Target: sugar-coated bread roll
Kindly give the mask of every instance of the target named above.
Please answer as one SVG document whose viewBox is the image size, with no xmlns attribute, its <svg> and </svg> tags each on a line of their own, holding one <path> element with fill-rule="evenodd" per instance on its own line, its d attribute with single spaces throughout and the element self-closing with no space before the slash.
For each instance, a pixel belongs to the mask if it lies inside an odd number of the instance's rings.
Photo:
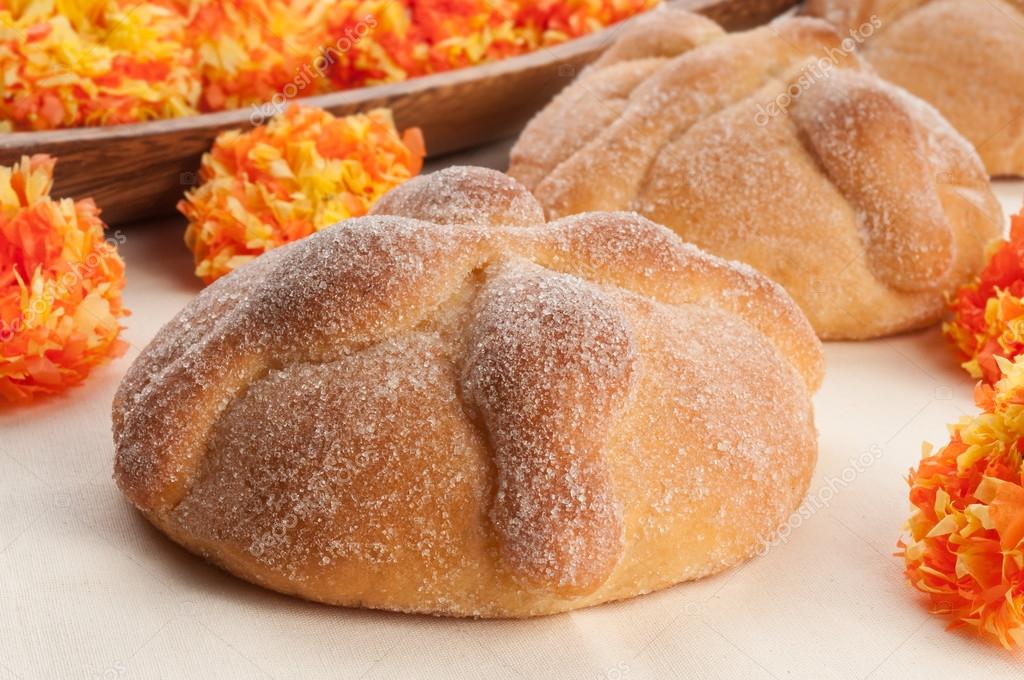
<svg viewBox="0 0 1024 680">
<path fill-rule="evenodd" d="M 653 12 L 629 27 L 601 60 L 588 69 L 529 124 L 512 151 L 510 173 L 536 194 L 549 218 L 596 210 L 633 210 L 676 231 L 684 239 L 716 255 L 747 262 L 784 286 L 801 306 L 822 338 L 867 339 L 933 323 L 941 317 L 946 294 L 981 268 L 985 245 L 1001 233 L 1003 216 L 980 160 L 970 145 L 928 104 L 877 77 L 823 20 L 792 18 L 744 33 L 725 34 L 707 20 L 683 11 Z"/>
<path fill-rule="evenodd" d="M 807 0 L 804 12 L 831 21 L 845 37 L 861 44 L 861 52 L 881 76 L 931 103 L 974 145 L 991 175 L 1024 175 L 1024 5 L 1023 0 Z"/>
<path fill-rule="evenodd" d="M 591 213 L 544 224 L 539 206 L 523 187 L 493 170 L 457 168 L 412 180 L 384 198 L 369 217 L 350 220 L 262 256 L 209 286 L 156 336 L 125 376 L 114 401 L 115 478 L 126 496 L 168 537 L 241 577 L 277 591 L 327 603 L 458 616 L 522 617 L 562 611 L 633 596 L 720 571 L 753 556 L 800 504 L 817 457 L 811 395 L 823 376 L 821 347 L 805 317 L 783 289 L 752 269 L 707 255 L 635 213 Z"/>
</svg>

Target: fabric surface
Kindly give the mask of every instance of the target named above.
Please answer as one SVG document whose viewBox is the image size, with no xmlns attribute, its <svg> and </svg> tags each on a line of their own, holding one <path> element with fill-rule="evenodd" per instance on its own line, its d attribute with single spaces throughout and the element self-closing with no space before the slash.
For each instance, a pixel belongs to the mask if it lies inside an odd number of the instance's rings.
<svg viewBox="0 0 1024 680">
<path fill-rule="evenodd" d="M 944 620 L 926 614 L 922 597 L 905 583 L 894 546 L 909 509 L 905 473 L 918 460 L 922 441 L 946 442 L 946 423 L 973 412 L 971 379 L 958 368 L 937 328 L 872 342 L 826 344 L 827 375 L 815 402 L 821 457 L 808 497 L 791 531 L 761 557 L 721 575 L 629 601 L 526 622 L 457 620 L 334 608 L 285 597 L 242 582 L 178 548 L 151 527 L 125 502 L 112 480 L 111 399 L 121 376 L 155 332 L 201 289 L 182 239 L 181 219 L 123 227 L 128 274 L 127 355 L 98 370 L 84 386 L 27 407 L 0 411 L 0 680 L 11 678 L 574 678 L 604 680 L 655 678 L 1019 678 L 1024 677 L 1024 652 L 1009 653 L 966 632 L 946 632 Z M 505 167 L 508 143 L 445 161 Z M 1024 196 L 1024 182 L 999 182 L 996 189 L 1008 212 L 1017 211 Z"/>
</svg>

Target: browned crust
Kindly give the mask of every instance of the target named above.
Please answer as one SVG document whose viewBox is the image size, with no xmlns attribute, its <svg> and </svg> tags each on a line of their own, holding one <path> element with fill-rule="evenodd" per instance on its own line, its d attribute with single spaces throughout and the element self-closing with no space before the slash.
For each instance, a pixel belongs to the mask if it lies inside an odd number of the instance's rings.
<svg viewBox="0 0 1024 680">
<path fill-rule="evenodd" d="M 672 232 L 635 213 L 610 212 L 573 215 L 550 223 L 549 228 L 531 235 L 534 248 L 533 257 L 547 268 L 625 289 L 670 305 L 702 304 L 717 307 L 744 320 L 773 342 L 794 364 L 811 390 L 818 390 L 824 375 L 824 362 L 819 343 L 810 341 L 814 333 L 806 318 L 782 287 L 774 283 L 748 266 L 714 257 L 689 244 L 682 244 Z M 566 251 L 578 253 L 572 260 L 561 256 Z"/>
<path fill-rule="evenodd" d="M 748 268 L 719 260 L 682 243 L 670 232 L 630 213 L 578 215 L 551 225 L 528 225 L 529 193 L 490 170 L 457 169 L 399 187 L 381 208 L 407 215 L 354 219 L 261 258 L 211 286 L 160 332 L 126 376 L 114 401 L 115 478 L 127 497 L 172 539 L 248 580 L 282 592 L 330 603 L 457 615 L 524 616 L 555 612 L 631 596 L 717 571 L 749 557 L 801 500 L 817 455 L 809 392 L 821 381 L 822 353 L 810 326 L 781 288 Z M 473 195 L 443 226 L 413 219 L 418 202 L 432 211 L 434 191 L 457 194 Z"/>
<path fill-rule="evenodd" d="M 1003 218 L 978 157 L 961 137 L 926 104 L 880 80 L 825 21 L 797 17 L 744 33 L 706 37 L 703 41 L 679 42 L 679 56 L 666 57 L 661 37 L 652 42 L 653 59 L 643 53 L 643 32 L 627 33 L 622 39 L 636 59 L 616 59 L 605 69 L 591 68 L 531 122 L 512 151 L 510 174 L 526 183 L 551 217 L 596 210 L 636 210 L 713 254 L 747 262 L 781 283 L 801 306 L 823 339 L 870 338 L 934 323 L 942 314 L 944 296 L 981 267 L 983 244 L 999 235 Z M 693 25 L 685 16 L 678 18 L 680 32 Z M 600 89 L 606 74 L 613 86 Z M 563 115 L 571 103 L 573 116 Z"/>
<path fill-rule="evenodd" d="M 991 0 L 981 3 L 968 0 L 808 0 L 803 11 L 807 14 L 828 19 L 843 34 L 856 34 L 862 27 L 874 22 L 875 27 L 863 43 L 863 53 L 882 76 L 934 105 L 976 148 L 991 176 L 1024 175 L 1024 60 L 1020 60 L 1021 32 L 1024 22 L 1024 3 L 1019 0 Z"/>
<path fill-rule="evenodd" d="M 497 492 L 492 513 L 503 560 L 528 579 L 561 593 L 589 593 L 605 582 L 621 556 L 624 540 L 621 513 L 604 453 L 610 433 L 623 410 L 637 372 L 638 357 L 628 320 L 605 295 L 572 276 L 553 277 L 542 270 L 513 266 L 495 275 L 478 294 L 475 326 L 470 333 L 463 381 L 466 403 L 477 412 L 487 432 L 495 458 Z M 538 337 L 551 339 L 540 347 L 529 339 Z"/>
<path fill-rule="evenodd" d="M 806 137 L 825 175 L 831 180 L 862 219 L 867 260 L 875 277 L 895 289 L 903 291 L 927 291 L 935 286 L 935 282 L 947 279 L 954 260 L 953 229 L 945 214 L 928 161 L 922 153 L 922 130 L 896 93 L 878 87 L 874 78 L 860 73 L 839 73 L 806 92 L 794 103 L 790 116 Z"/>
<path fill-rule="evenodd" d="M 620 62 L 652 58 L 672 58 L 724 35 L 724 30 L 715 22 L 700 15 L 663 6 L 654 11 L 646 13 L 637 18 L 607 50 L 593 63 L 592 68 L 601 70 Z"/>
<path fill-rule="evenodd" d="M 145 509 L 164 510 L 175 507 L 185 492 L 220 410 L 250 383 L 278 365 L 297 360 L 316 361 L 377 342 L 386 335 L 412 325 L 449 294 L 452 271 L 472 267 L 481 256 L 474 248 L 477 236 L 468 230 L 450 230 L 440 233 L 431 225 L 384 217 L 378 219 L 403 235 L 401 252 L 395 250 L 388 233 L 342 230 L 327 232 L 316 250 L 293 246 L 281 247 L 234 279 L 234 284 L 216 282 L 165 326 L 124 378 L 114 400 L 114 431 L 118 452 L 115 474 L 130 500 Z M 408 279 L 395 275 L 411 259 L 430 263 Z M 321 275 L 310 285 L 308 274 L 312 269 Z"/>
<path fill-rule="evenodd" d="M 372 208 L 369 214 L 408 217 L 437 224 L 456 225 L 489 224 L 495 226 L 528 226 L 545 222 L 543 212 L 536 200 L 519 182 L 496 170 L 455 166 L 432 173 L 415 177 L 404 184 L 402 192 L 388 192 Z"/>
</svg>

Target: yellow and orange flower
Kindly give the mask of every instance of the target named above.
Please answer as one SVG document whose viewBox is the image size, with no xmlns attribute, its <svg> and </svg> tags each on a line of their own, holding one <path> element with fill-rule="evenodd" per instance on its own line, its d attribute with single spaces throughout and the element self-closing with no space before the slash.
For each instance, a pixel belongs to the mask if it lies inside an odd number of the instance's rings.
<svg viewBox="0 0 1024 680">
<path fill-rule="evenodd" d="M 326 16 L 334 2 L 320 0 L 174 0 L 187 19 L 187 42 L 195 56 L 195 67 L 203 85 L 200 108 L 205 111 L 215 111 L 268 102 L 278 93 L 289 99 L 311 96 L 324 92 L 328 82 L 312 63 L 328 40 Z"/>
<path fill-rule="evenodd" d="M 138 2 L 134 0 L 0 0 L 0 127 L 30 130 L 114 124 L 195 114 L 201 84 L 191 65 L 191 52 L 185 45 L 185 20 L 173 8 L 156 2 Z"/>
<path fill-rule="evenodd" d="M 1024 352 L 1024 211 L 1012 217 L 1010 239 L 993 243 L 989 249 L 986 265 L 974 281 L 960 288 L 949 303 L 955 317 L 943 326 L 944 333 L 957 349 L 963 368 L 973 376 L 991 384 L 995 383 L 1001 375 L 997 357 L 1012 358 Z"/>
<path fill-rule="evenodd" d="M 424 45 L 420 55 L 425 60 L 421 67 L 427 73 L 440 72 L 518 55 L 537 48 L 543 43 L 542 30 L 539 26 L 527 26 L 517 23 L 518 4 L 508 0 L 411 0 L 410 11 L 419 41 Z"/>
<path fill-rule="evenodd" d="M 293 99 L 336 89 L 350 89 L 454 69 L 513 56 L 589 33 L 655 6 L 659 0 L 0 0 L 0 129 L 29 130 L 135 122 Z"/>
<path fill-rule="evenodd" d="M 325 70 L 333 89 L 345 90 L 376 84 L 400 81 L 425 74 L 426 47 L 419 42 L 415 34 L 411 16 L 405 0 L 339 0 L 332 4 L 327 16 L 328 40 L 321 53 L 327 62 Z"/>
<path fill-rule="evenodd" d="M 978 383 L 974 398 L 983 412 L 976 416 L 965 418 L 951 428 L 951 442 L 934 454 L 927 449 L 917 469 L 910 472 L 910 499 L 914 509 L 907 526 L 910 536 L 899 544 L 906 564 L 906 575 L 914 586 L 929 595 L 934 612 L 951 616 L 953 626 L 968 625 L 1008 647 L 1024 645 L 1024 464 L 1021 459 L 1024 442 L 1024 359 L 1012 361 L 996 356 L 1002 377 L 994 386 Z"/>
<path fill-rule="evenodd" d="M 418 174 L 425 151 L 419 130 L 414 128 L 398 134 L 389 111 L 384 109 L 338 118 L 320 109 L 292 106 L 284 113 L 250 132 L 231 131 L 221 134 L 201 162 L 201 184 L 187 194 L 178 209 L 190 220 L 184 240 L 194 254 L 197 276 L 209 283 L 268 250 L 302 238 L 342 220 L 366 214 L 370 206 L 388 190 Z"/>
<path fill-rule="evenodd" d="M 122 305 L 125 266 L 117 253 L 115 239 L 104 240 L 104 225 L 92 200 L 50 199 L 55 159 L 42 155 L 23 157 L 15 167 L 0 167 L 0 402 L 23 402 L 41 394 L 54 393 L 84 380 L 93 367 L 124 351 L 125 345 L 118 338 L 121 328 L 118 321 L 129 313 Z"/>
<path fill-rule="evenodd" d="M 656 6 L 660 0 L 406 0 L 414 41 L 420 47 L 414 54 L 419 63 L 415 74 L 440 72 L 506 58 L 557 44 L 590 33 Z"/>
<path fill-rule="evenodd" d="M 634 15 L 652 8 L 659 4 L 658 0 L 518 0 L 514 2 L 516 9 L 516 23 L 521 26 L 532 28 L 536 27 L 540 32 L 542 45 L 549 45 L 582 36 L 621 21 Z"/>
</svg>

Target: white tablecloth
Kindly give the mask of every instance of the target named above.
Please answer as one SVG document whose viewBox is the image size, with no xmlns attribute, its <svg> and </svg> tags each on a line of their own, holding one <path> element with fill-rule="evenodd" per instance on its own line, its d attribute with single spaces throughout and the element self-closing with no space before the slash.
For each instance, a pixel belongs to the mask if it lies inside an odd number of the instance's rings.
<svg viewBox="0 0 1024 680">
<path fill-rule="evenodd" d="M 973 412 L 970 380 L 956 365 L 937 328 L 873 342 L 828 344 L 826 381 L 815 400 L 821 455 L 809 498 L 810 516 L 767 555 L 722 575 L 622 603 L 537 620 L 500 622 L 442 619 L 327 607 L 289 598 L 243 583 L 181 550 L 149 526 L 122 497 L 111 479 L 110 401 L 120 377 L 156 331 L 200 290 L 182 241 L 181 220 L 126 227 L 127 301 L 134 313 L 127 321 L 128 355 L 98 370 L 84 386 L 24 408 L 0 409 L 0 678 L 379 678 L 438 677 L 633 679 L 652 678 L 1024 678 L 1024 653 L 1011 654 L 968 633 L 944 631 L 945 622 L 926 613 L 921 597 L 903 581 L 901 561 L 891 555 L 908 509 L 905 472 L 918 458 L 922 441 L 945 442 L 946 423 Z M 1024 194 L 1024 182 L 996 185 L 1008 211 L 1016 211 Z M 505 145 L 468 156 L 468 160 L 500 167 L 505 162 Z"/>
</svg>

